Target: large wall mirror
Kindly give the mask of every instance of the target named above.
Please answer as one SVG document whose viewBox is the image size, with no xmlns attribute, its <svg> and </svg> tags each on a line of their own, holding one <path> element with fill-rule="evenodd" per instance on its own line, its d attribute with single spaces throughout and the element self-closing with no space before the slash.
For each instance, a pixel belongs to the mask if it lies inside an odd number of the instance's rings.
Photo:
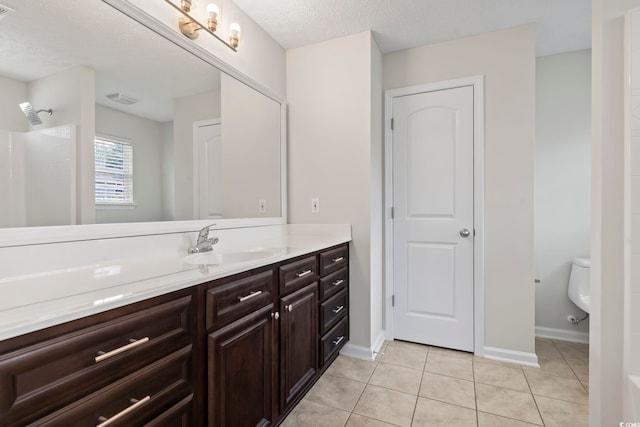
<svg viewBox="0 0 640 427">
<path fill-rule="evenodd" d="M 37 1 L 3 0 L 4 4 L 15 11 L 6 12 L 0 19 L 0 215 L 0 228 L 89 224 L 106 224 L 205 219 L 209 220 L 283 218 L 283 160 L 281 103 L 220 71 L 100 0 Z"/>
</svg>

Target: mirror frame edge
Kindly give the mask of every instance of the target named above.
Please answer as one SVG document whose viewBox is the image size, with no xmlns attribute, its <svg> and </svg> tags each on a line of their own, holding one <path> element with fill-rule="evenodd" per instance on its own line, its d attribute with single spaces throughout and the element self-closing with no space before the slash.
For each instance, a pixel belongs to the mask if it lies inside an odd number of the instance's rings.
<svg viewBox="0 0 640 427">
<path fill-rule="evenodd" d="M 147 28 L 232 77 L 280 104 L 281 123 L 280 136 L 281 215 L 277 217 L 255 218 L 189 220 L 181 221 L 164 221 L 125 223 L 67 225 L 6 228 L 0 230 L 0 248 L 30 245 L 73 242 L 78 241 L 112 238 L 146 236 L 162 234 L 194 232 L 214 222 L 212 229 L 223 229 L 281 225 L 287 224 L 287 154 L 286 150 L 287 132 L 287 109 L 285 100 L 267 87 L 220 59 L 212 53 L 186 39 L 155 18 L 135 6 L 129 0 L 101 0 Z"/>
</svg>

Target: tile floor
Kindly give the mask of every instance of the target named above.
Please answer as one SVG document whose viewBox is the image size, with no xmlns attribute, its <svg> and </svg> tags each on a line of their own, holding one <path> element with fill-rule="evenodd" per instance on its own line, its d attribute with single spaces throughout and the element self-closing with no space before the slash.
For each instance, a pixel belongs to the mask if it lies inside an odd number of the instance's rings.
<svg viewBox="0 0 640 427">
<path fill-rule="evenodd" d="M 588 345 L 541 339 L 536 339 L 536 350 L 541 368 L 524 367 L 476 357 L 471 354 L 399 341 L 386 342 L 375 361 L 366 361 L 340 356 L 319 380 L 283 423 L 283 427 L 331 427 L 438 426 L 513 427 L 538 425 L 572 427 L 587 427 L 588 401 Z"/>
</svg>

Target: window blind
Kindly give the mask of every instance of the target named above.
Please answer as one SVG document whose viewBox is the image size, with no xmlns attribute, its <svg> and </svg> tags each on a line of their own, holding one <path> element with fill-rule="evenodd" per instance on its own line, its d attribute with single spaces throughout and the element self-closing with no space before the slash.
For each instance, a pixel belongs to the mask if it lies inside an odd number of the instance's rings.
<svg viewBox="0 0 640 427">
<path fill-rule="evenodd" d="M 122 140 L 95 136 L 95 200 L 97 204 L 129 205 L 133 205 L 133 148 L 131 142 Z"/>
</svg>

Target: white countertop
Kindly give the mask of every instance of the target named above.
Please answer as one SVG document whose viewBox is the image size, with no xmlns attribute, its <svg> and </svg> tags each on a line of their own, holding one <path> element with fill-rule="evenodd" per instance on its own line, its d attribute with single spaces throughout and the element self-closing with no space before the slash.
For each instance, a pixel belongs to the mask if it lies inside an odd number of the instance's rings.
<svg viewBox="0 0 640 427">
<path fill-rule="evenodd" d="M 0 340 L 6 339 L 178 290 L 259 267 L 268 265 L 350 241 L 351 235 L 349 225 L 309 226 L 297 225 L 293 226 L 283 226 L 275 234 L 273 227 L 263 233 L 260 227 L 251 230 L 251 235 L 247 237 L 248 231 L 220 230 L 211 233 L 224 235 L 213 250 L 222 253 L 265 249 L 269 251 L 269 257 L 252 261 L 215 265 L 193 265 L 185 262 L 186 252 L 182 249 L 150 254 L 117 258 L 102 254 L 104 260 L 78 265 L 60 264 L 60 268 L 50 268 L 46 270 L 0 278 Z M 75 250 L 87 250 L 87 244 Z M 122 244 L 132 245 L 130 239 Z M 146 237 L 145 245 L 153 237 Z"/>
</svg>

